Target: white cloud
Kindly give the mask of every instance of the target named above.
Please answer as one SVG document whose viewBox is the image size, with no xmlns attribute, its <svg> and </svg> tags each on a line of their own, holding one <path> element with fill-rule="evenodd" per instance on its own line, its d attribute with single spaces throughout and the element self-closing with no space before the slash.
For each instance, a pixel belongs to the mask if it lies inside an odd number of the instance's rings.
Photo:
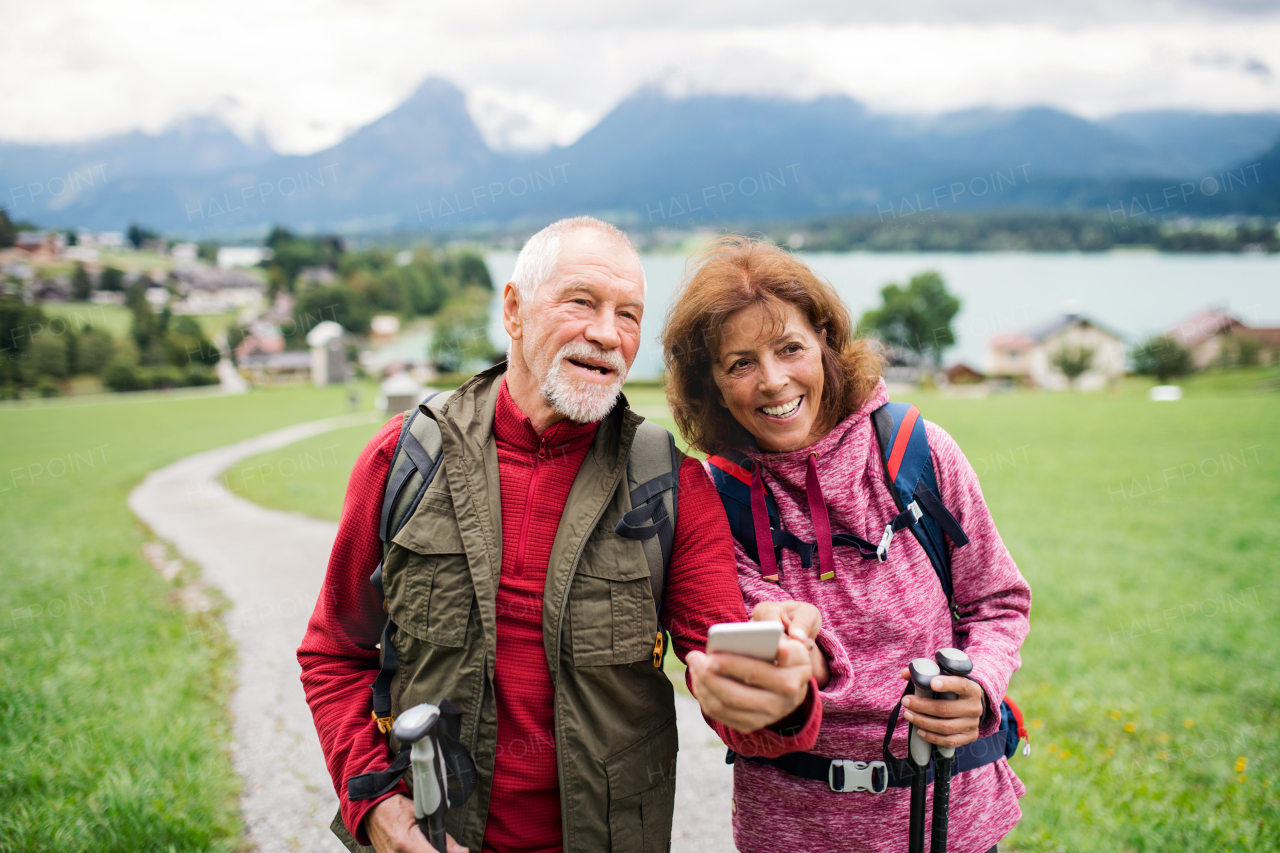
<svg viewBox="0 0 1280 853">
<path fill-rule="evenodd" d="M 935 3 L 908 15 L 885 5 L 870 11 L 841 3 L 813 4 L 779 19 L 776 5 L 750 0 L 701 4 L 665 0 L 608 7 L 576 1 L 557 10 L 519 0 L 442 7 L 400 0 L 363 4 L 339 0 L 306 3 L 226 0 L 214 6 L 143 0 L 50 0 L 11 12 L 0 34 L 0 79 L 15 82 L 0 89 L 0 138 L 29 141 L 78 139 L 136 128 L 154 131 L 185 115 L 215 113 L 245 136 L 260 128 L 281 151 L 304 152 L 323 148 L 392 108 L 431 73 L 456 81 L 469 94 L 468 104 L 488 141 L 504 147 L 532 148 L 572 142 L 629 93 L 648 83 L 673 93 L 730 92 L 808 97 L 829 92 L 847 93 L 882 111 L 940 111 L 979 105 L 1051 104 L 1090 116 L 1142 108 L 1189 107 L 1218 111 L 1280 109 L 1280 59 L 1280 14 L 1267 10 L 1250 15 L 1166 2 L 1031 4 L 1001 0 Z"/>
</svg>

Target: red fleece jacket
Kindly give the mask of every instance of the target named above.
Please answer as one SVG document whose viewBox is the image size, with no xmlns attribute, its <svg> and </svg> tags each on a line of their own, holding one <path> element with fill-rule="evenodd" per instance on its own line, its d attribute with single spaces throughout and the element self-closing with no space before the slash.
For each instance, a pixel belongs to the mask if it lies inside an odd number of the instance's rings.
<svg viewBox="0 0 1280 853">
<path fill-rule="evenodd" d="M 597 424 L 556 423 L 539 437 L 510 396 L 503 381 L 495 417 L 502 501 L 502 565 L 497 604 L 497 654 L 495 665 L 498 729 L 494 781 L 484 841 L 484 850 L 558 851 L 562 850 L 560 802 L 556 769 L 551 679 L 542 644 L 541 608 L 548 558 L 568 492 L 595 434 Z M 369 843 L 361 821 L 379 800 L 350 802 L 345 794 L 349 777 L 386 767 L 391 757 L 370 716 L 370 688 L 378 670 L 376 645 L 385 617 L 368 579 L 382 557 L 378 526 L 383 491 L 403 418 L 397 415 L 369 442 L 354 467 L 321 594 L 298 653 L 304 687 L 340 802 L 343 821 L 360 843 Z M 674 551 L 664 594 L 663 620 L 679 658 L 705 647 L 707 628 L 714 623 L 743 621 L 748 615 L 738 583 L 730 531 L 714 487 L 699 463 L 687 459 L 680 472 L 679 505 Z M 769 756 L 812 749 L 823 718 L 813 683 L 799 715 L 804 725 L 790 738 L 770 732 L 742 735 L 709 720 L 724 741 L 738 751 Z M 386 796 L 406 791 L 402 784 Z"/>
</svg>

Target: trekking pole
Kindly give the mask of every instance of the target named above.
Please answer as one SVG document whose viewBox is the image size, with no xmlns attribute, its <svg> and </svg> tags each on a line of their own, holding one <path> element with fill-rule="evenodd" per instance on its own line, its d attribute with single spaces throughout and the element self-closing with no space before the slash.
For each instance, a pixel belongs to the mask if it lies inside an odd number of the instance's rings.
<svg viewBox="0 0 1280 853">
<path fill-rule="evenodd" d="M 935 775 L 930 848 L 931 853 L 946 853 L 949 813 L 950 783 L 955 752 L 955 748 L 936 746 L 937 760 Z M 953 676 L 966 676 L 973 670 L 973 663 L 966 653 L 954 648 L 944 648 L 936 652 L 935 659 L 941 673 Z M 933 695 L 935 699 L 952 700 L 959 698 L 955 692 L 941 692 Z"/>
<path fill-rule="evenodd" d="M 920 736 L 914 724 L 909 726 L 908 745 L 908 760 L 912 766 L 909 835 L 909 853 L 924 853 L 924 839 L 927 787 L 927 773 L 931 758 L 932 745 Z M 928 699 L 934 697 L 930 686 L 932 679 L 941 673 L 935 661 L 925 658 L 915 658 L 909 664 L 910 676 L 915 688 L 915 695 Z"/>
<path fill-rule="evenodd" d="M 395 720 L 392 733 L 401 744 L 412 744 L 410 760 L 413 776 L 413 794 L 415 814 L 419 827 L 433 847 L 440 853 L 447 853 L 444 818 L 448 808 L 447 779 L 443 753 L 440 748 L 437 724 L 440 720 L 440 710 L 436 705 L 425 703 L 410 708 Z"/>
</svg>

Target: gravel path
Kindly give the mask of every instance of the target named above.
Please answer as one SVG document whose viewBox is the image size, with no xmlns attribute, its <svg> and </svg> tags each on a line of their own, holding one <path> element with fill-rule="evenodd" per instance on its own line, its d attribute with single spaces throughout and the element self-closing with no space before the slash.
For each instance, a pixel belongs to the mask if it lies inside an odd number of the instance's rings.
<svg viewBox="0 0 1280 853">
<path fill-rule="evenodd" d="M 234 719 L 233 766 L 245 781 L 240 803 L 251 849 L 262 852 L 345 850 L 327 828 L 338 805 L 301 687 L 295 654 L 317 597 L 336 529 L 332 523 L 261 507 L 232 494 L 216 480 L 218 474 L 241 459 L 289 445 L 322 432 L 372 421 L 375 415 L 363 413 L 298 425 L 187 458 L 150 474 L 128 499 L 131 509 L 185 558 L 203 567 L 203 580 L 221 590 L 232 603 L 223 622 L 239 650 L 236 689 L 230 705 Z M 723 762 L 724 746 L 702 719 L 695 700 L 677 693 L 680 742 L 672 853 L 729 853 L 733 851 L 730 806 L 733 773 Z"/>
</svg>

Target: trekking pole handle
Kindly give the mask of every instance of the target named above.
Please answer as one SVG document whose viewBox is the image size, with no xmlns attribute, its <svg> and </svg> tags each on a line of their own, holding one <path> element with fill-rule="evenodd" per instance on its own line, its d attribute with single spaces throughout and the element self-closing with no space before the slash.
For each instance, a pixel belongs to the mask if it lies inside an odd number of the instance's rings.
<svg viewBox="0 0 1280 853">
<path fill-rule="evenodd" d="M 972 672 L 973 662 L 964 651 L 949 647 L 938 650 L 935 654 L 935 662 L 941 674 L 952 676 L 966 677 Z M 935 694 L 934 698 L 946 700 L 954 700 L 958 698 L 957 693 L 947 691 Z M 943 757 L 950 758 L 954 756 L 955 747 L 937 747 Z"/>
<path fill-rule="evenodd" d="M 914 685 L 916 695 L 928 699 L 935 698 L 931 687 L 932 679 L 942 673 L 936 662 L 927 658 L 916 658 L 911 661 L 908 668 L 911 680 Z M 919 736 L 915 726 L 911 725 L 909 729 L 909 758 L 918 767 L 926 767 L 930 764 L 932 745 Z"/>
<path fill-rule="evenodd" d="M 443 754 L 440 749 L 437 728 L 440 717 L 439 707 L 424 702 L 401 714 L 394 723 L 393 733 L 401 743 L 411 744 L 411 760 L 415 816 L 423 833 L 439 853 L 446 853 L 446 835 L 444 825 L 444 816 L 448 808 L 447 781 L 445 773 Z"/>
</svg>

